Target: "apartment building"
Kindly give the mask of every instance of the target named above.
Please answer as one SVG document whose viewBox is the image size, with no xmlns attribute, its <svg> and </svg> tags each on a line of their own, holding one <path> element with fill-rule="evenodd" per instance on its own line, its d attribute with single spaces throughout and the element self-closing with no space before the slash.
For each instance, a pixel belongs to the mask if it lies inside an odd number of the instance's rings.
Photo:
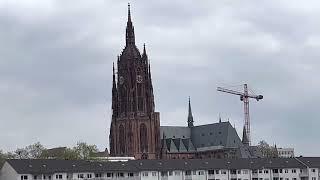
<svg viewBox="0 0 320 180">
<path fill-rule="evenodd" d="M 43 160 L 7 160 L 0 172 L 0 180 L 114 180 L 205 180 L 319 180 L 320 158 L 316 157 L 310 158 L 304 158 L 260 158 L 250 159 L 246 158 L 238 159 L 185 159 L 157 160 L 132 160 L 125 162 L 103 162 L 99 161 L 71 160 L 55 160 L 51 159 Z"/>
</svg>

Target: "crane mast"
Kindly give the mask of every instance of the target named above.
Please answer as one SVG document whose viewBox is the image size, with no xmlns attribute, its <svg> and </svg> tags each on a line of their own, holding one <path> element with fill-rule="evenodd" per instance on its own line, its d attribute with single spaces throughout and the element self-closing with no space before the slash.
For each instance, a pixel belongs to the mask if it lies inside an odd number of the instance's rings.
<svg viewBox="0 0 320 180">
<path fill-rule="evenodd" d="M 247 84 L 244 84 L 243 87 L 243 92 L 241 92 L 225 88 L 219 87 L 217 87 L 217 91 L 223 92 L 235 95 L 239 95 L 240 96 L 240 100 L 243 101 L 244 105 L 244 125 L 246 133 L 249 143 L 250 146 L 251 144 L 251 137 L 250 122 L 249 105 L 249 98 L 252 98 L 257 100 L 258 101 L 264 98 L 262 97 L 264 96 L 260 95 L 249 94 Z"/>
</svg>

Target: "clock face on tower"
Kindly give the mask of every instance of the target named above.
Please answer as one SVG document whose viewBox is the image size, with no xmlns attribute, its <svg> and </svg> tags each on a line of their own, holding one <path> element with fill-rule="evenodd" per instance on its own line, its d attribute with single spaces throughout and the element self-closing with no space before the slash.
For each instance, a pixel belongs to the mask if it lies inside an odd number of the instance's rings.
<svg viewBox="0 0 320 180">
<path fill-rule="evenodd" d="M 137 81 L 138 83 L 142 83 L 143 81 L 143 79 L 141 75 L 137 75 Z"/>
<path fill-rule="evenodd" d="M 122 85 L 124 83 L 124 79 L 122 75 L 121 77 L 120 75 L 119 80 L 120 85 Z"/>
</svg>

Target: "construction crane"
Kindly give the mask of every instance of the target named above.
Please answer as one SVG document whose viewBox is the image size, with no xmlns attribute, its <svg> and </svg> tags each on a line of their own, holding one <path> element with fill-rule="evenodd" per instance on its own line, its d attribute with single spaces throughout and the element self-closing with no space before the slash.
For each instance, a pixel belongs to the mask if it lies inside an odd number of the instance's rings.
<svg viewBox="0 0 320 180">
<path fill-rule="evenodd" d="M 235 95 L 239 95 L 240 96 L 240 100 L 244 102 L 244 124 L 247 136 L 249 143 L 249 145 L 251 145 L 251 141 L 250 126 L 249 106 L 249 98 L 252 98 L 257 100 L 258 101 L 262 99 L 263 99 L 263 95 L 259 95 L 251 94 L 248 93 L 248 88 L 247 84 L 243 84 L 244 91 L 242 92 L 237 91 L 221 87 L 217 87 L 217 91 L 223 92 Z"/>
</svg>

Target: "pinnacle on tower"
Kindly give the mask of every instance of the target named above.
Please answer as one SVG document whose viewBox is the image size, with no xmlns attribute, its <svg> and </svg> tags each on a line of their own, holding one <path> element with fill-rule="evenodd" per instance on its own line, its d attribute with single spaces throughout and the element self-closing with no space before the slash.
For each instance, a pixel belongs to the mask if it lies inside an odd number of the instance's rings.
<svg viewBox="0 0 320 180">
<path fill-rule="evenodd" d="M 131 22 L 131 16 L 130 7 L 130 3 L 128 3 L 128 22 Z"/>
<path fill-rule="evenodd" d="M 127 47 L 129 45 L 135 45 L 135 41 L 134 28 L 132 24 L 131 18 L 130 5 L 129 3 L 128 6 L 128 18 L 126 32 L 126 43 Z"/>
<path fill-rule="evenodd" d="M 146 54 L 145 42 L 143 45 L 143 54 Z"/>
<path fill-rule="evenodd" d="M 189 95 L 188 109 L 188 127 L 193 127 L 194 126 L 193 123 L 194 122 L 191 108 L 190 96 Z"/>
<path fill-rule="evenodd" d="M 247 135 L 245 126 L 244 125 L 243 130 L 242 143 L 245 145 L 249 146 L 250 142 L 249 144 L 248 136 Z"/>
</svg>

